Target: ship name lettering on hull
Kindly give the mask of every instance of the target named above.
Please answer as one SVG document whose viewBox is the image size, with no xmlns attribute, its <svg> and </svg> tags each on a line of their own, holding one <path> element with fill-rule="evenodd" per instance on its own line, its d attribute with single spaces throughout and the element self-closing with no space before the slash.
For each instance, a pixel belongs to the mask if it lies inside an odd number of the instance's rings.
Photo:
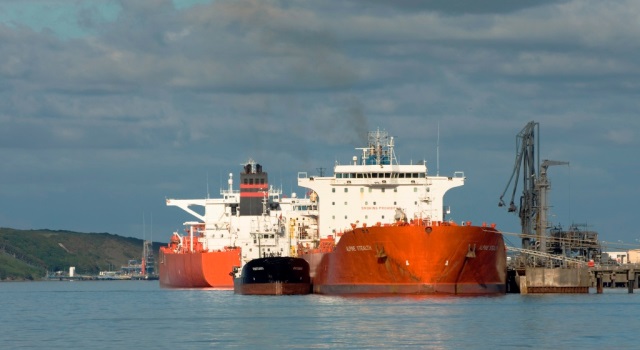
<svg viewBox="0 0 640 350">
<path fill-rule="evenodd" d="M 368 251 L 372 250 L 371 246 L 367 245 L 360 245 L 356 246 L 347 246 L 345 247 L 346 251 L 350 252 L 357 251 Z"/>
</svg>

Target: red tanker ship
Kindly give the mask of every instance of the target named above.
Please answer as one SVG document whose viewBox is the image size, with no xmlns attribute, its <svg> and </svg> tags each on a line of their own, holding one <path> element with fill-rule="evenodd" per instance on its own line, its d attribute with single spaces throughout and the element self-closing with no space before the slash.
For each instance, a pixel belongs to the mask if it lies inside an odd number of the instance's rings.
<svg viewBox="0 0 640 350">
<path fill-rule="evenodd" d="M 393 138 L 389 138 L 385 131 L 369 132 L 369 145 L 362 149 L 362 157 L 354 157 L 349 165 L 335 165 L 333 177 L 307 177 L 305 173 L 298 174 L 298 184 L 313 191 L 312 198 L 318 209 L 314 214 L 318 221 L 316 237 L 300 237 L 297 255 L 309 261 L 314 293 L 327 294 L 501 294 L 506 292 L 506 252 L 502 234 L 492 225 L 473 226 L 469 221 L 457 224 L 444 218 L 449 209 L 442 204 L 445 191 L 464 184 L 464 174 L 458 171 L 451 177 L 427 175 L 426 161 L 413 165 L 399 165 L 395 157 Z"/>
<path fill-rule="evenodd" d="M 292 255 L 291 246 L 297 244 L 296 237 L 293 233 L 295 225 L 307 221 L 302 218 L 296 219 L 298 208 L 306 209 L 309 198 L 298 199 L 294 193 L 289 198 L 282 198 L 281 191 L 268 186 L 268 173 L 262 171 L 262 166 L 251 160 L 244 166 L 240 176 L 240 190 L 233 190 L 233 175 L 229 173 L 228 188 L 221 190 L 220 198 L 192 199 L 167 199 L 167 206 L 177 206 L 195 217 L 197 221 L 185 222 L 186 234 L 173 233 L 168 245 L 159 250 L 159 279 L 161 287 L 186 288 L 210 288 L 233 289 L 235 277 L 246 263 L 254 259 Z M 193 208 L 205 209 L 203 214 Z"/>
</svg>

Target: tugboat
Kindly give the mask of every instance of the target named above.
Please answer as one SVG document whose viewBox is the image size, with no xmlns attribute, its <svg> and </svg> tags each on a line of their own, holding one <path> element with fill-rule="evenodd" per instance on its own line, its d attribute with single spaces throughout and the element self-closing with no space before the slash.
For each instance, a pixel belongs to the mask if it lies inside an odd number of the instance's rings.
<svg viewBox="0 0 640 350">
<path fill-rule="evenodd" d="M 266 257 L 253 260 L 244 265 L 240 276 L 234 279 L 234 293 L 245 295 L 282 295 L 309 294 L 311 291 L 311 285 L 309 265 L 305 259 L 294 257 Z"/>
</svg>

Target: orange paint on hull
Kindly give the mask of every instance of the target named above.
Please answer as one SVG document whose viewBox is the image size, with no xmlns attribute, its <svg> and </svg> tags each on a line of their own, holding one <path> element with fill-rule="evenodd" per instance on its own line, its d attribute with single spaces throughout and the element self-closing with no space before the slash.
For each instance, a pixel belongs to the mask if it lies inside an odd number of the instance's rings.
<svg viewBox="0 0 640 350">
<path fill-rule="evenodd" d="M 222 251 L 210 252 L 194 252 L 176 253 L 165 247 L 160 249 L 159 274 L 160 287 L 178 288 L 210 288 L 233 289 L 233 279 L 232 272 L 234 268 L 241 266 L 241 248 L 230 248 Z"/>
<path fill-rule="evenodd" d="M 314 293 L 326 294 L 501 294 L 506 292 L 506 252 L 502 235 L 495 228 L 474 226 L 461 226 L 442 224 L 433 226 L 413 225 L 383 226 L 363 227 L 344 233 L 333 251 L 329 253 L 302 254 L 302 256 L 310 263 Z"/>
</svg>

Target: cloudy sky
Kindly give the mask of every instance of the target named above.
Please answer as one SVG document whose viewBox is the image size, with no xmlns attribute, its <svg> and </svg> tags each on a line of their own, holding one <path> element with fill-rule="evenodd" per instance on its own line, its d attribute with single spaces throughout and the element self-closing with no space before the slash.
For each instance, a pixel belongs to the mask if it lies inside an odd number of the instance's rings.
<svg viewBox="0 0 640 350">
<path fill-rule="evenodd" d="M 218 195 L 230 172 L 237 174 L 250 157 L 263 165 L 272 183 L 287 192 L 296 191 L 296 172 L 316 173 L 320 167 L 330 172 L 335 162 L 347 163 L 361 145 L 367 130 L 384 129 L 396 138 L 396 154 L 401 163 L 427 159 L 431 173 L 445 175 L 464 170 L 467 185 L 450 191 L 445 198 L 455 221 L 494 222 L 507 233 L 519 231 L 519 217 L 496 206 L 515 166 L 516 136 L 529 121 L 540 122 L 540 158 L 571 162 L 569 166 L 551 166 L 551 221 L 564 227 L 577 222 L 599 232 L 601 240 L 637 245 L 640 235 L 637 223 L 640 169 L 640 1 L 541 1 L 401 0 L 391 1 L 149 0 L 5 0 L 0 5 L 0 226 L 27 229 L 45 228 L 108 233 L 165 241 L 191 217 L 176 207 L 165 207 L 165 198 L 201 198 Z"/>
</svg>

